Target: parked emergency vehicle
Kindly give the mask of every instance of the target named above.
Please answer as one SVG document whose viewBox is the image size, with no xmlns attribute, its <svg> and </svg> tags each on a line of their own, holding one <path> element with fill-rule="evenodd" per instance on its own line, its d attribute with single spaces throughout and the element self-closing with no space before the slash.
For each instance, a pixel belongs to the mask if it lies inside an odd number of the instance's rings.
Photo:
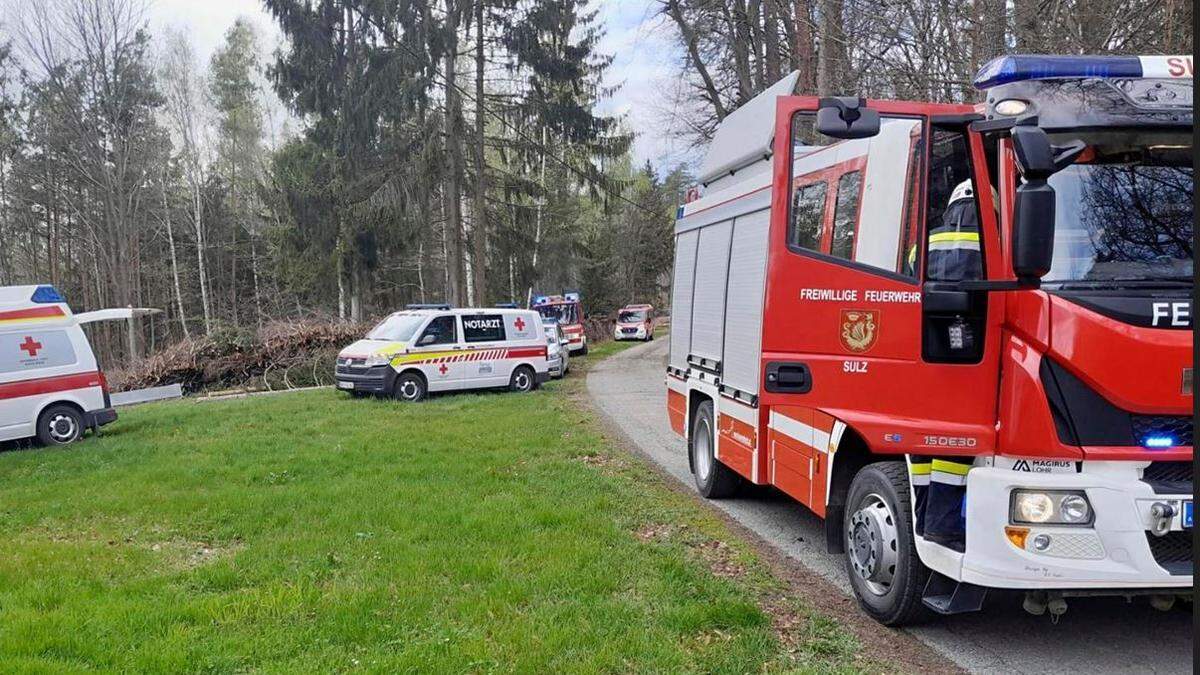
<svg viewBox="0 0 1200 675">
<path fill-rule="evenodd" d="M 618 312 L 614 328 L 614 340 L 637 340 L 648 341 L 653 339 L 653 306 L 648 304 L 634 304 L 623 307 Z"/>
<path fill-rule="evenodd" d="M 80 439 L 86 429 L 96 429 L 115 420 L 117 415 L 111 404 L 106 380 L 80 324 L 110 317 L 98 312 L 75 315 L 59 292 L 51 286 L 0 286 L 0 441 L 34 437 L 46 445 L 64 445 Z"/>
<path fill-rule="evenodd" d="M 573 292 L 567 292 L 561 295 L 545 296 L 538 296 L 533 299 L 532 306 L 543 318 L 556 320 L 567 337 L 570 353 L 578 352 L 585 356 L 588 352 L 587 339 L 584 328 L 584 315 L 581 305 L 581 297 L 579 293 Z"/>
<path fill-rule="evenodd" d="M 543 319 L 543 327 L 547 338 L 549 370 L 551 377 L 556 379 L 564 377 L 569 371 L 569 360 L 568 341 L 560 326 L 552 319 Z"/>
<path fill-rule="evenodd" d="M 466 309 L 417 309 L 394 313 L 375 326 L 364 338 L 343 349 L 337 358 L 335 376 L 338 388 L 360 395 L 370 394 L 391 396 L 408 401 L 421 401 L 430 392 L 506 387 L 513 391 L 524 392 L 533 390 L 549 378 L 546 341 L 540 316 L 535 311 L 492 308 Z"/>
<path fill-rule="evenodd" d="M 672 428 L 686 437 L 697 487 L 710 499 L 728 495 L 742 483 L 772 484 L 825 520 L 828 548 L 846 555 L 848 576 L 863 609 L 887 625 L 908 622 L 927 608 L 946 614 L 979 609 L 988 588 L 1024 589 L 1029 611 L 1060 613 L 1069 595 L 1149 595 L 1160 608 L 1193 591 L 1192 57 L 1009 57 L 987 64 L 975 82 L 988 102 L 977 106 L 795 96 L 795 72 L 726 118 L 714 137 L 700 176 L 706 193 L 679 208 L 666 402 Z M 958 542 L 937 541 L 916 533 L 916 515 L 935 484 L 958 496 L 950 524 L 965 528 Z M 951 210 L 970 222 L 950 223 Z"/>
</svg>

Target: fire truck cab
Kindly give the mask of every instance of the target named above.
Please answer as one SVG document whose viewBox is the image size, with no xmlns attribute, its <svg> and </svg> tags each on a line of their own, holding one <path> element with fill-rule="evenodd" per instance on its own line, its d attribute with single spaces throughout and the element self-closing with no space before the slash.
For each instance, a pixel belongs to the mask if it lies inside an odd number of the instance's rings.
<svg viewBox="0 0 1200 675">
<path fill-rule="evenodd" d="M 700 172 L 704 195 L 679 207 L 666 394 L 670 425 L 686 439 L 696 485 L 707 498 L 728 496 L 744 483 L 773 485 L 825 520 L 827 546 L 845 555 L 847 572 L 862 609 L 884 624 L 904 624 L 930 610 L 944 614 L 978 610 L 989 588 L 1024 590 L 1029 611 L 1065 611 L 1065 597 L 1083 594 L 1152 595 L 1158 607 L 1192 591 L 1192 300 L 1193 286 L 1192 57 L 1088 57 L 1006 56 L 986 65 L 975 80 L 987 101 L 979 106 L 795 96 L 795 72 L 723 120 Z M 939 544 L 915 533 L 914 456 L 951 457 L 965 464 L 960 515 L 966 538 L 959 547 Z M 949 220 L 966 213 L 967 226 Z"/>
<path fill-rule="evenodd" d="M 584 315 L 581 304 L 581 295 L 577 292 L 565 292 L 561 295 L 539 296 L 534 297 L 531 306 L 543 319 L 557 321 L 566 337 L 569 353 L 574 354 L 586 355 L 588 351 L 587 337 L 584 327 Z"/>
<path fill-rule="evenodd" d="M 74 314 L 60 293 L 52 285 L 0 287 L 0 442 L 33 437 L 46 446 L 65 445 L 80 439 L 88 428 L 94 430 L 117 419 L 117 414 L 111 404 L 107 383 L 81 325 L 90 321 L 118 318 L 131 312 L 130 308 Z"/>
</svg>

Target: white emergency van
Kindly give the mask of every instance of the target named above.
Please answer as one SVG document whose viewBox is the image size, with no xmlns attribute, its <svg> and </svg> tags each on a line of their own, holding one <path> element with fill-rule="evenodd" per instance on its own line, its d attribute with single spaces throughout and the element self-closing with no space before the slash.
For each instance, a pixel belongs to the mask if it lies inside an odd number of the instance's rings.
<svg viewBox="0 0 1200 675">
<path fill-rule="evenodd" d="M 520 392 L 531 391 L 549 379 L 548 345 L 540 315 L 537 311 L 499 308 L 465 309 L 419 309 L 396 312 L 378 324 L 362 339 L 345 348 L 338 356 L 335 369 L 337 387 L 357 395 L 386 395 L 409 401 L 421 401 L 428 393 L 487 388 L 505 388 Z"/>
<path fill-rule="evenodd" d="M 79 439 L 87 429 L 96 429 L 115 420 L 117 415 L 111 405 L 107 384 L 81 325 L 91 320 L 114 318 L 100 312 L 73 314 L 62 295 L 50 285 L 0 287 L 0 441 L 35 437 L 45 445 L 64 445 Z"/>
</svg>

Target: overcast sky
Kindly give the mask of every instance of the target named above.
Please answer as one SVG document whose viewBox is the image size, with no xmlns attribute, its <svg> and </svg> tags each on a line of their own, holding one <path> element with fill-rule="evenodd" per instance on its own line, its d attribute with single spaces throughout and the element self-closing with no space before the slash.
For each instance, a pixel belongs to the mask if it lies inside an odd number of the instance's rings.
<svg viewBox="0 0 1200 675">
<path fill-rule="evenodd" d="M 656 0 L 594 0 L 607 33 L 602 46 L 603 52 L 614 55 L 615 60 L 608 74 L 608 85 L 621 85 L 616 94 L 602 104 L 602 112 L 625 115 L 628 127 L 638 135 L 633 152 L 638 163 L 649 160 L 665 171 L 678 163 L 696 159 L 685 145 L 673 141 L 663 129 L 664 123 L 662 90 L 676 79 L 679 58 L 669 27 L 655 14 Z M 206 63 L 223 38 L 224 33 L 238 16 L 248 17 L 258 28 L 269 53 L 281 39 L 281 33 L 260 3 L 253 0 L 148 0 L 151 30 L 158 35 L 167 27 L 182 28 L 192 37 L 202 63 Z"/>
</svg>

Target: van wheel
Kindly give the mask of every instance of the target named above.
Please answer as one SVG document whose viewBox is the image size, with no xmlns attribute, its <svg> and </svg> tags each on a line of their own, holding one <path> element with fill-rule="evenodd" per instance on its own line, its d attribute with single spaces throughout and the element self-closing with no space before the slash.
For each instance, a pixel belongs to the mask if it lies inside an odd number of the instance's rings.
<svg viewBox="0 0 1200 675">
<path fill-rule="evenodd" d="M 709 499 L 719 499 L 733 496 L 741 485 L 742 479 L 737 473 L 720 462 L 715 456 L 716 445 L 713 406 L 712 401 L 702 401 L 697 408 L 689 442 L 690 459 L 696 485 L 701 495 Z"/>
<path fill-rule="evenodd" d="M 49 407 L 39 416 L 37 427 L 37 438 L 43 445 L 52 446 L 66 445 L 77 440 L 82 436 L 84 427 L 81 413 L 74 407 L 63 404 L 57 404 Z"/>
<path fill-rule="evenodd" d="M 846 569 L 855 594 L 863 610 L 884 625 L 896 626 L 914 622 L 928 616 L 921 597 L 930 572 L 917 556 L 913 532 L 912 509 L 906 466 L 904 462 L 880 462 L 863 467 L 854 478 L 849 489 L 843 524 L 846 554 Z"/>
<path fill-rule="evenodd" d="M 424 400 L 427 394 L 427 386 L 423 377 L 413 372 L 408 372 L 402 374 L 396 379 L 393 392 L 394 398 L 409 402 L 418 402 Z"/>
<path fill-rule="evenodd" d="M 536 386 L 536 381 L 534 371 L 528 366 L 523 365 L 517 367 L 513 372 L 510 379 L 509 390 L 515 392 L 528 392 L 533 390 Z"/>
</svg>

